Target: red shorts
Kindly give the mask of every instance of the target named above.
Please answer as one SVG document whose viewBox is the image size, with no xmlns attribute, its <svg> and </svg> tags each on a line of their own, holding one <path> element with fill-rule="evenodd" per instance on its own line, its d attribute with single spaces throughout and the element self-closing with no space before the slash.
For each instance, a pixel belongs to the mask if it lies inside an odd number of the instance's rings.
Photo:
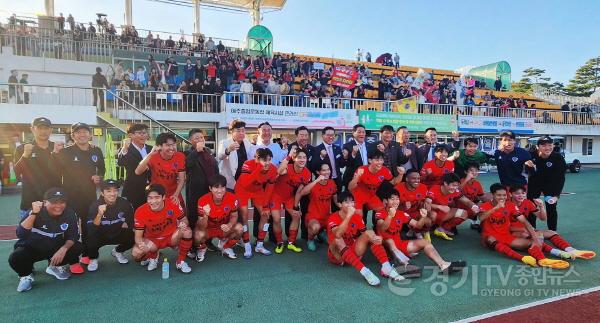
<svg viewBox="0 0 600 323">
<path fill-rule="evenodd" d="M 394 241 L 394 245 L 403 253 L 407 256 L 410 256 L 410 253 L 408 251 L 408 245 L 410 241 L 408 240 L 402 240 L 400 236 L 398 235 L 393 235 L 383 234 L 381 235 L 384 240 L 391 239 Z"/>
<path fill-rule="evenodd" d="M 248 202 L 251 198 L 254 206 L 258 205 L 262 206 L 266 204 L 266 202 L 265 197 L 260 196 L 259 194 L 247 192 L 242 190 L 239 190 L 236 194 L 238 198 L 240 208 L 241 207 L 246 207 L 250 204 Z"/>
<path fill-rule="evenodd" d="M 510 234 L 503 234 L 501 235 L 494 235 L 482 236 L 482 240 L 485 246 L 486 244 L 487 246 L 487 238 L 490 237 L 494 238 L 495 240 L 508 246 L 517 238 Z"/>
<path fill-rule="evenodd" d="M 207 228 L 207 241 L 208 239 L 217 238 L 221 239 L 225 238 L 225 233 L 220 229 L 222 228 Z"/>
<path fill-rule="evenodd" d="M 172 234 L 168 236 L 159 237 L 151 238 L 146 238 L 149 240 L 156 246 L 158 250 L 167 248 L 171 247 Z"/>
<path fill-rule="evenodd" d="M 281 210 L 281 206 L 283 203 L 284 208 L 287 210 L 292 210 L 294 206 L 295 198 L 284 198 L 275 193 L 271 196 L 271 200 L 269 206 L 271 210 Z"/>
<path fill-rule="evenodd" d="M 328 253 L 327 254 L 329 262 L 334 265 L 339 266 L 344 266 L 345 262 L 341 259 L 337 259 L 330 249 L 328 249 Z M 351 247 L 353 247 L 352 245 Z"/>
<path fill-rule="evenodd" d="M 328 216 L 322 217 L 308 213 L 310 214 L 307 214 L 304 221 L 307 226 L 311 220 L 315 220 L 318 222 L 321 227 L 321 229 L 326 229 L 328 222 Z"/>
<path fill-rule="evenodd" d="M 356 197 L 355 195 L 355 206 L 356 210 L 363 210 L 364 205 L 366 205 L 369 210 L 379 210 L 385 207 L 382 201 L 375 195 L 374 195 L 367 197 L 357 195 Z"/>
</svg>

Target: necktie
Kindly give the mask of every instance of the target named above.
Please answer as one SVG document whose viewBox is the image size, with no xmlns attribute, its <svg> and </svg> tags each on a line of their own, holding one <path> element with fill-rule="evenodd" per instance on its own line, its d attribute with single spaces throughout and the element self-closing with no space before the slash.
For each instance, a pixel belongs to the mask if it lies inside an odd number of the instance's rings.
<svg viewBox="0 0 600 323">
<path fill-rule="evenodd" d="M 360 146 L 361 155 L 362 159 L 363 165 L 367 165 L 368 163 L 367 157 L 368 158 L 366 150 L 366 144 L 364 143 L 363 142 Z"/>
<path fill-rule="evenodd" d="M 332 150 L 332 146 L 331 145 L 327 145 L 326 147 L 328 156 L 330 161 L 331 167 L 332 177 L 333 179 L 337 178 L 337 175 L 335 161 L 335 157 Z"/>
<path fill-rule="evenodd" d="M 433 159 L 434 153 L 435 148 L 436 144 L 431 144 L 430 147 L 428 156 L 428 160 L 426 161 L 429 161 Z"/>
</svg>

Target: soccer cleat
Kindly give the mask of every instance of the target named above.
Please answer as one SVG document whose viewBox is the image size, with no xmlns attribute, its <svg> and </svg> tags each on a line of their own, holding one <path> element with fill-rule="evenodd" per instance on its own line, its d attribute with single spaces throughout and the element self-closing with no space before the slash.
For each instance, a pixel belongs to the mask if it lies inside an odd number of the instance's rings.
<svg viewBox="0 0 600 323">
<path fill-rule="evenodd" d="M 184 261 L 180 261 L 180 262 L 176 264 L 176 268 L 183 273 L 190 273 L 192 270 L 190 266 Z"/>
<path fill-rule="evenodd" d="M 70 265 L 70 272 L 73 274 L 82 274 L 84 273 L 84 269 L 82 265 L 79 263 L 77 263 L 73 265 Z"/>
<path fill-rule="evenodd" d="M 243 255 L 245 259 L 249 259 L 252 258 L 253 254 L 252 253 L 252 249 L 250 243 L 244 243 L 244 246 L 245 250 L 244 255 Z"/>
<path fill-rule="evenodd" d="M 292 243 L 288 243 L 287 248 L 289 250 L 291 250 L 297 253 L 298 253 L 302 252 L 302 248 L 299 247 Z"/>
<path fill-rule="evenodd" d="M 224 250 L 223 248 L 222 255 L 225 257 L 229 259 L 237 259 L 237 255 L 236 257 L 234 250 L 230 248 L 225 248 Z"/>
<path fill-rule="evenodd" d="M 466 262 L 464 261 L 451 261 L 448 266 L 442 269 L 442 273 L 446 275 L 461 271 L 466 267 Z"/>
<path fill-rule="evenodd" d="M 524 256 L 521 260 L 523 263 L 533 267 L 538 267 L 537 262 L 537 261 L 534 257 L 530 256 Z"/>
<path fill-rule="evenodd" d="M 275 251 L 277 254 L 281 254 L 283 252 L 284 248 L 284 244 L 282 243 L 278 243 L 275 249 Z"/>
<path fill-rule="evenodd" d="M 32 283 L 34 280 L 32 276 L 33 275 L 30 275 L 21 277 L 17 288 L 17 292 L 24 292 L 30 290 L 32 287 Z"/>
<path fill-rule="evenodd" d="M 565 269 L 569 267 L 569 263 L 563 260 L 557 260 L 545 258 L 537 261 L 538 265 L 542 266 L 543 267 L 547 267 L 555 269 Z"/>
<path fill-rule="evenodd" d="M 401 281 L 405 279 L 405 277 L 401 275 L 393 268 L 392 267 L 387 273 L 382 270 L 381 271 L 381 275 L 386 278 L 390 278 L 395 281 Z"/>
<path fill-rule="evenodd" d="M 121 253 L 116 251 L 116 249 L 114 249 L 111 251 L 111 255 L 116 258 L 119 263 L 122 264 L 126 264 L 130 261 Z"/>
<path fill-rule="evenodd" d="M 226 241 L 227 240 L 222 239 L 224 240 L 219 239 L 217 246 L 216 246 L 219 251 L 223 251 L 224 245 Z"/>
<path fill-rule="evenodd" d="M 207 252 L 207 248 L 202 248 L 204 249 L 197 249 L 196 254 L 195 260 L 198 262 L 202 262 L 204 260 L 206 252 Z"/>
<path fill-rule="evenodd" d="M 147 269 L 148 271 L 152 271 L 156 269 L 158 266 L 158 257 L 154 259 L 148 259 L 148 265 Z"/>
<path fill-rule="evenodd" d="M 576 256 L 572 254 L 561 250 L 559 253 L 558 257 L 565 260 L 575 260 L 576 258 Z"/>
<path fill-rule="evenodd" d="M 434 230 L 434 235 L 448 241 L 452 241 L 453 239 L 453 238 L 449 236 L 446 232 L 442 231 L 438 228 Z"/>
<path fill-rule="evenodd" d="M 60 280 L 64 280 L 68 279 L 71 275 L 66 269 L 65 266 L 48 266 L 46 269 L 46 273 L 53 276 L 57 279 Z"/>
<path fill-rule="evenodd" d="M 189 252 L 188 250 L 187 256 L 186 254 L 187 258 L 191 259 L 195 259 L 196 257 L 196 252 L 191 250 Z"/>
<path fill-rule="evenodd" d="M 256 246 L 255 248 L 255 252 L 262 254 L 266 256 L 272 255 L 271 254 L 271 252 L 263 246 Z"/>
<path fill-rule="evenodd" d="M 90 258 L 86 256 L 82 256 L 80 259 L 80 263 L 86 265 L 88 265 L 90 261 Z"/>
<path fill-rule="evenodd" d="M 211 252 L 213 252 L 219 249 L 218 248 L 218 247 L 213 244 L 212 239 L 208 241 L 207 240 L 206 247 L 207 245 L 207 250 Z"/>
<path fill-rule="evenodd" d="M 401 264 L 395 268 L 396 271 L 405 278 L 407 279 L 412 278 L 417 278 L 421 277 L 422 273 L 422 269 L 419 267 L 414 265 L 408 264 Z"/>
<path fill-rule="evenodd" d="M 428 231 L 424 233 L 423 238 L 428 241 L 431 242 L 432 240 L 431 241 L 431 236 L 429 231 Z"/>
<path fill-rule="evenodd" d="M 149 264 L 149 260 L 147 259 L 140 261 L 140 265 L 143 266 L 147 266 Z"/>
<path fill-rule="evenodd" d="M 594 258 L 596 255 L 596 253 L 592 251 L 580 250 L 576 250 L 569 252 L 569 253 L 577 258 L 581 258 L 587 260 Z"/>
<path fill-rule="evenodd" d="M 313 251 L 313 252 L 316 251 L 316 245 L 314 240 L 308 240 L 307 242 L 307 246 L 308 250 Z"/>
<path fill-rule="evenodd" d="M 364 267 L 360 272 L 361 275 L 365 278 L 369 285 L 373 286 L 377 286 L 380 285 L 380 281 L 378 277 L 371 271 L 366 267 Z"/>
<path fill-rule="evenodd" d="M 90 262 L 87 267 L 87 270 L 91 272 L 96 271 L 98 268 L 98 260 L 96 259 L 90 259 Z"/>
</svg>

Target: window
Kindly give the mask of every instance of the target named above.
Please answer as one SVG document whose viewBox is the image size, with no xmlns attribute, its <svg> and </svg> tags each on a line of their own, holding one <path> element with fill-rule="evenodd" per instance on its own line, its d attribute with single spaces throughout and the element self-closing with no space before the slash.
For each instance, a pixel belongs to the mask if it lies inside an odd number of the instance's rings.
<svg viewBox="0 0 600 323">
<path fill-rule="evenodd" d="M 589 138 L 583 138 L 582 147 L 582 155 L 592 155 L 593 151 L 593 139 Z"/>
</svg>

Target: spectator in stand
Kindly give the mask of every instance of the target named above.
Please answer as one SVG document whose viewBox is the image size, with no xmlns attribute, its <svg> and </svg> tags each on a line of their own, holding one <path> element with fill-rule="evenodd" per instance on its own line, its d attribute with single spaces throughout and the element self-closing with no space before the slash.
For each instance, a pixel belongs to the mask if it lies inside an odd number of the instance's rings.
<svg viewBox="0 0 600 323">
<path fill-rule="evenodd" d="M 365 60 L 370 63 L 371 61 L 371 53 L 369 52 L 367 52 L 365 56 Z"/>
<path fill-rule="evenodd" d="M 193 82 L 193 81 L 195 77 L 195 65 L 192 64 L 190 58 L 189 58 L 187 59 L 186 60 L 186 64 L 183 68 L 184 74 L 184 80 L 189 83 Z"/>
<path fill-rule="evenodd" d="M 223 52 L 225 51 L 225 47 L 222 43 L 222 41 L 219 41 L 218 45 L 216 47 L 218 52 Z"/>
<path fill-rule="evenodd" d="M 561 106 L 561 111 L 563 111 L 562 116 L 563 114 L 563 123 L 567 123 L 569 118 L 569 113 L 571 109 L 570 108 L 570 103 L 568 100 L 566 103 Z M 10 84 L 10 81 L 9 82 Z"/>
<path fill-rule="evenodd" d="M 175 46 L 175 41 L 173 41 L 172 36 L 168 36 L 170 37 L 165 41 L 165 47 L 169 49 L 173 49 Z"/>
<path fill-rule="evenodd" d="M 29 90 L 24 86 L 28 84 L 28 74 L 24 74 L 26 73 L 22 74 L 21 79 L 19 82 L 19 83 L 24 85 L 19 87 L 22 96 L 21 97 L 24 104 L 29 104 L 29 98 L 30 100 L 29 94 Z"/>
<path fill-rule="evenodd" d="M 397 69 L 399 69 L 400 63 L 400 55 L 399 57 L 398 53 L 395 53 L 393 58 L 395 67 Z"/>
<path fill-rule="evenodd" d="M 209 51 L 214 51 L 215 49 L 215 44 L 212 38 L 213 37 L 209 37 L 208 41 L 206 43 L 206 49 Z"/>
<path fill-rule="evenodd" d="M 69 14 L 66 20 L 69 24 L 71 32 L 73 32 L 75 28 L 75 22 L 73 17 L 72 14 L 69 13 Z"/>
<path fill-rule="evenodd" d="M 90 35 L 95 36 L 96 30 L 97 29 L 93 26 L 92 22 L 89 22 L 89 25 L 87 31 Z"/>
<path fill-rule="evenodd" d="M 497 91 L 501 91 L 502 87 L 502 82 L 499 76 L 494 83 L 494 89 Z"/>
<path fill-rule="evenodd" d="M 64 33 L 65 21 L 65 19 L 62 12 L 61 14 L 60 12 L 59 17 L 57 17 L 58 27 L 58 29 L 60 33 Z"/>
<path fill-rule="evenodd" d="M 18 99 L 18 86 L 17 84 L 19 83 L 18 78 L 18 74 L 17 70 L 11 70 L 11 73 L 8 79 L 9 87 L 9 103 L 20 103 Z"/>
<path fill-rule="evenodd" d="M 93 98 L 93 105 L 97 107 L 98 105 L 98 100 L 100 103 L 100 111 L 104 111 L 105 98 L 104 93 L 104 89 L 108 89 L 109 87 L 106 77 L 102 74 L 102 70 L 99 66 L 96 69 L 96 74 L 94 74 L 92 78 Z"/>
<path fill-rule="evenodd" d="M 362 52 L 360 48 L 358 48 L 356 54 L 357 61 L 360 62 L 362 58 L 363 53 Z"/>
<path fill-rule="evenodd" d="M 147 71 L 145 66 L 143 65 L 142 65 L 138 67 L 135 76 L 135 80 L 136 80 L 143 86 L 145 86 L 147 84 L 146 71 Z"/>
</svg>

